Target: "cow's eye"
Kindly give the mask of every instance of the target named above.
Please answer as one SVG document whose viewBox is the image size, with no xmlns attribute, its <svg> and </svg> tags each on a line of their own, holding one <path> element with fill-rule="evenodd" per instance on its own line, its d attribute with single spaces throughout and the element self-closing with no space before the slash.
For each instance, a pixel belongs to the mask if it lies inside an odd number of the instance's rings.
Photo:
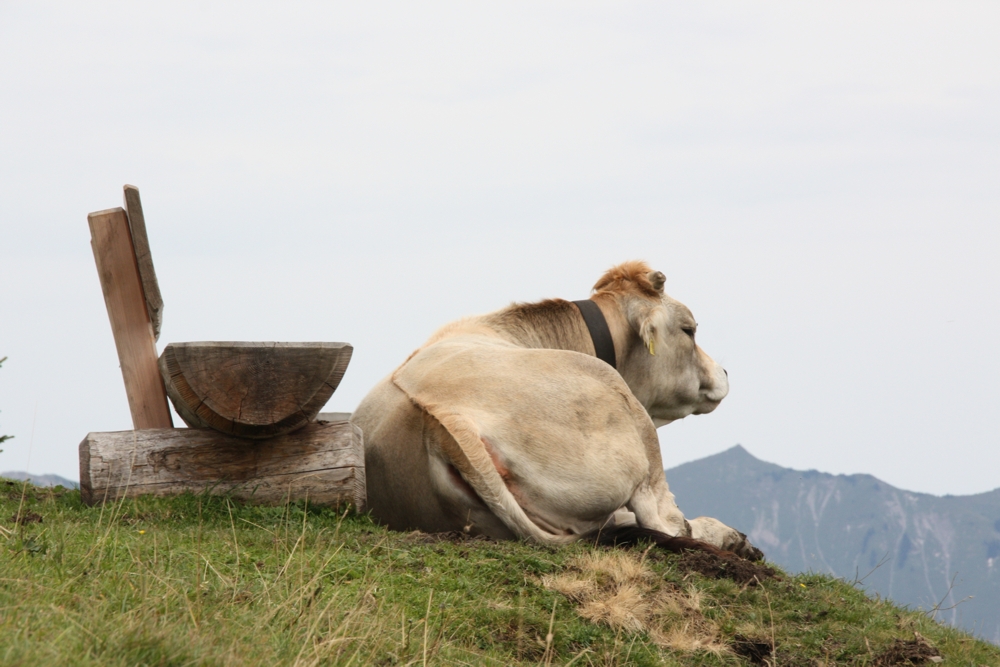
<svg viewBox="0 0 1000 667">
<path fill-rule="evenodd" d="M 694 339 L 695 334 L 696 330 L 694 327 L 684 327 L 683 326 L 682 331 L 691 338 Z"/>
</svg>

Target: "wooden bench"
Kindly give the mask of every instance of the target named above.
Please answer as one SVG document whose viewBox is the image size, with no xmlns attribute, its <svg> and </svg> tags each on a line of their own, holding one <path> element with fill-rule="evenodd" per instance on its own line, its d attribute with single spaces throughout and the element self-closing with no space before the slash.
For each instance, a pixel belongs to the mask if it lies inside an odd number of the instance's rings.
<svg viewBox="0 0 1000 667">
<path fill-rule="evenodd" d="M 163 302 L 154 270 L 138 188 L 126 184 L 124 192 L 125 207 L 95 212 L 88 216 L 95 259 L 121 367 L 134 430 L 89 434 L 79 446 L 81 494 L 88 505 L 141 494 L 166 495 L 188 491 L 230 494 L 253 502 L 280 503 L 308 498 L 317 504 L 350 503 L 363 512 L 365 504 L 363 433 L 347 421 L 349 413 L 316 416 L 338 386 L 350 360 L 353 347 L 345 343 L 206 342 L 169 344 L 158 361 L 156 347 L 162 322 Z M 174 428 L 167 400 L 168 395 L 189 428 Z"/>
</svg>

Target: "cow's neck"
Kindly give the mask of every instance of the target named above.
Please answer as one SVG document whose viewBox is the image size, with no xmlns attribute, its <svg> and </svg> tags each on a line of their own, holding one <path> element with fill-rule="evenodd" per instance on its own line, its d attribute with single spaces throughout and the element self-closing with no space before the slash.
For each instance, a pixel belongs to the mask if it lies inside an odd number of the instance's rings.
<svg viewBox="0 0 1000 667">
<path fill-rule="evenodd" d="M 535 303 L 517 304 L 486 316 L 508 340 L 524 347 L 569 350 L 595 356 L 595 349 L 588 329 L 578 308 L 572 302 L 559 299 L 552 299 Z M 601 309 L 610 329 L 619 363 L 625 359 L 630 329 L 615 299 L 611 296 L 599 295 L 593 299 Z"/>
</svg>

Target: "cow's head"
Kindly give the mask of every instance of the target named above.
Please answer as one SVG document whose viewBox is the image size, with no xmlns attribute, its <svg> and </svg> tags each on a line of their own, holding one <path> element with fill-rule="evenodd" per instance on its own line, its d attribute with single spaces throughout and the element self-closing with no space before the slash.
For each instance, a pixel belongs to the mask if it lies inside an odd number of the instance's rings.
<svg viewBox="0 0 1000 667">
<path fill-rule="evenodd" d="M 705 414 L 715 409 L 728 392 L 729 386 L 726 371 L 697 346 L 695 341 L 697 324 L 689 309 L 664 293 L 665 276 L 661 272 L 652 270 L 645 262 L 633 261 L 616 266 L 603 275 L 594 287 L 595 301 L 608 304 L 613 301 L 620 316 L 617 326 L 609 321 L 618 344 L 624 343 L 619 351 L 618 370 L 658 427 L 691 414 Z"/>
</svg>

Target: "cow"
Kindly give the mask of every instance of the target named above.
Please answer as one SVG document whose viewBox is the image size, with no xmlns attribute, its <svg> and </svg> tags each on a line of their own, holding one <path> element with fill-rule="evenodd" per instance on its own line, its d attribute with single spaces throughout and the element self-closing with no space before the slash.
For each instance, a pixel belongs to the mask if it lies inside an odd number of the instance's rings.
<svg viewBox="0 0 1000 667">
<path fill-rule="evenodd" d="M 639 260 L 614 266 L 597 281 L 588 300 L 573 302 L 557 299 L 517 304 L 489 314 L 461 319 L 441 328 L 365 397 L 351 418 L 364 433 L 368 508 L 375 519 L 392 529 L 431 532 L 463 531 L 503 539 L 523 539 L 554 546 L 634 524 L 651 534 L 704 543 L 755 560 L 763 556 L 743 534 L 709 517 L 686 520 L 668 489 L 655 428 L 689 415 L 713 412 L 729 391 L 727 372 L 695 344 L 697 324 L 688 308 L 664 293 L 665 276 Z"/>
</svg>

